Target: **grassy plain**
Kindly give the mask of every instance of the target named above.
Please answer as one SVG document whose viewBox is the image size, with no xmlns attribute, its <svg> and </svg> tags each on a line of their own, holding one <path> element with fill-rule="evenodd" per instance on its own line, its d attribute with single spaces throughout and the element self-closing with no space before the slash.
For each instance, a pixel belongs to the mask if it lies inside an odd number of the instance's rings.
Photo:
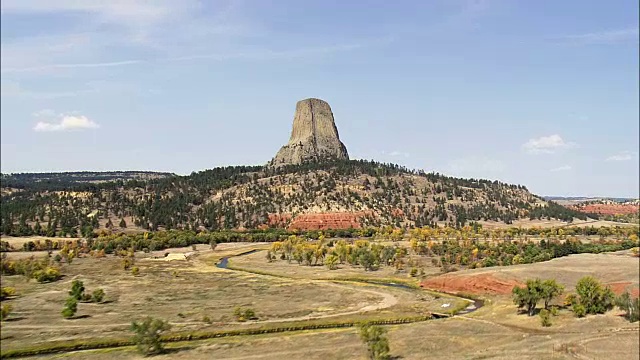
<svg viewBox="0 0 640 360">
<path fill-rule="evenodd" d="M 305 266 L 281 260 L 268 262 L 265 257 L 267 243 L 221 243 L 213 252 L 208 245 L 197 245 L 195 252 L 191 247 L 136 254 L 136 264 L 141 270 L 137 277 L 123 270 L 120 258 L 109 256 L 101 259 L 80 258 L 63 267 L 64 278 L 56 283 L 40 284 L 20 276 L 2 276 L 2 286 L 14 286 L 20 296 L 7 301 L 15 307 L 9 320 L 2 323 L 1 351 L 61 341 L 130 337 L 128 326 L 132 320 L 151 315 L 168 320 L 173 326 L 171 332 L 209 331 L 332 321 L 344 321 L 416 316 L 430 312 L 439 312 L 465 304 L 464 300 L 423 290 L 363 283 L 356 280 L 418 284 L 407 272 L 384 266 L 377 271 L 366 271 L 359 266 L 340 265 L 338 270 L 329 270 L 324 266 Z M 569 310 L 561 310 L 559 316 L 552 317 L 552 328 L 541 327 L 539 318 L 518 314 L 507 293 L 491 292 L 481 286 L 445 287 L 443 291 L 473 293 L 487 300 L 484 307 L 474 312 L 449 318 L 408 324 L 387 326 L 393 356 L 404 359 L 545 359 L 637 359 L 640 352 L 640 324 L 627 322 L 618 310 L 577 320 Z M 354 327 L 290 332 L 167 343 L 168 352 L 157 359 L 366 359 L 366 352 Z M 531 277 L 556 278 L 570 293 L 580 277 L 591 274 L 618 291 L 638 289 L 640 260 L 625 251 L 615 253 L 573 255 L 540 263 L 459 271 L 444 275 L 423 256 L 426 282 L 442 279 L 445 284 L 478 284 L 475 278 L 491 278 L 521 282 Z M 101 287 L 107 293 L 104 304 L 80 304 L 77 319 L 63 320 L 60 312 L 73 279 L 83 280 L 88 292 Z M 134 347 L 127 347 L 72 352 L 50 356 L 54 358 L 84 359 L 139 359 Z M 258 315 L 258 320 L 240 323 L 232 315 L 234 306 L 252 307 Z M 220 269 L 214 265 L 227 256 L 231 269 Z M 189 255 L 165 257 L 165 253 Z M 260 251 L 238 256 L 252 250 Z"/>
<path fill-rule="evenodd" d="M 22 276 L 2 276 L 2 286 L 16 287 L 18 296 L 2 303 L 11 304 L 14 308 L 9 320 L 2 323 L 2 349 L 15 349 L 56 341 L 130 336 L 128 328 L 132 320 L 148 315 L 168 320 L 173 326 L 172 331 L 179 332 L 245 328 L 256 325 L 303 322 L 309 320 L 342 320 L 421 315 L 440 309 L 443 303 L 458 306 L 465 301 L 445 296 L 437 297 L 422 291 L 359 283 L 269 276 L 217 268 L 215 264 L 220 258 L 260 248 L 263 244 L 222 244 L 212 252 L 208 246 L 200 245 L 195 252 L 190 248 L 164 250 L 156 253 L 137 253 L 135 265 L 141 270 L 137 277 L 122 268 L 122 259 L 111 256 L 103 258 L 79 258 L 63 267 L 64 278 L 54 283 L 39 284 Z M 83 280 L 87 293 L 101 287 L 106 293 L 104 304 L 79 303 L 76 319 L 64 320 L 60 314 L 72 282 L 77 279 Z M 239 323 L 232 314 L 236 306 L 254 308 L 258 319 Z M 190 253 L 188 259 L 167 261 L 163 254 Z M 23 254 L 10 253 L 10 257 Z"/>
</svg>

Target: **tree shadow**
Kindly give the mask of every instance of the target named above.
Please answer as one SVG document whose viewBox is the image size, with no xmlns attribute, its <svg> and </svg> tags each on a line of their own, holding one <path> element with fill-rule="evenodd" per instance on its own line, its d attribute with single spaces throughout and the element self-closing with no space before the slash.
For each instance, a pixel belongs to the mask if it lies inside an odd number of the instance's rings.
<svg viewBox="0 0 640 360">
<path fill-rule="evenodd" d="M 89 318 L 92 316 L 90 315 L 84 314 L 86 315 L 81 315 L 72 317 L 67 320 L 76 320 Z"/>
<path fill-rule="evenodd" d="M 3 320 L 3 321 L 8 322 L 14 322 L 19 321 L 25 319 L 25 317 L 21 317 L 20 316 L 16 317 L 11 317 Z"/>
<path fill-rule="evenodd" d="M 186 351 L 196 349 L 196 346 L 192 345 L 186 345 L 182 346 L 169 348 L 164 348 L 162 353 L 163 355 L 170 354 L 174 354 L 182 351 Z"/>
</svg>

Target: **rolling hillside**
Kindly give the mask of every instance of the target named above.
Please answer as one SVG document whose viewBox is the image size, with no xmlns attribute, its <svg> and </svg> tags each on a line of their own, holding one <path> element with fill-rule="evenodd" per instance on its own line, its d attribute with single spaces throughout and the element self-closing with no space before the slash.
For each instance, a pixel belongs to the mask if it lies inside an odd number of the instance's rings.
<svg viewBox="0 0 640 360">
<path fill-rule="evenodd" d="M 509 224 L 518 219 L 557 219 L 571 222 L 574 218 L 587 219 L 586 214 L 566 208 L 532 194 L 523 185 L 511 185 L 495 181 L 453 178 L 434 173 L 410 170 L 397 165 L 357 160 L 344 160 L 331 162 L 281 166 L 277 168 L 257 166 L 222 167 L 182 176 L 160 173 L 113 173 L 100 177 L 101 173 L 94 173 L 90 176 L 64 176 L 52 174 L 2 175 L 1 229 L 3 234 L 20 235 L 40 234 L 52 236 L 78 235 L 101 228 L 145 230 L 170 229 L 216 230 L 221 229 L 247 229 L 271 227 L 306 228 L 333 228 L 389 225 L 400 227 L 447 225 L 460 226 L 477 221 L 497 221 Z"/>
</svg>

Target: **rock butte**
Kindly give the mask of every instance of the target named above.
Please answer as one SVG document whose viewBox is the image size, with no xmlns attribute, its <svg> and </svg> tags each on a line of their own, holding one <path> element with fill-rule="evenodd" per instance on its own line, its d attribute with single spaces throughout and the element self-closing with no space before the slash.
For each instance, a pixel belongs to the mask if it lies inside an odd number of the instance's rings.
<svg viewBox="0 0 640 360">
<path fill-rule="evenodd" d="M 296 105 L 291 135 L 287 144 L 282 147 L 268 165 L 273 166 L 293 165 L 311 162 L 319 162 L 329 160 L 349 160 L 347 149 L 340 139 L 331 108 L 327 102 L 314 98 L 300 100 Z"/>
</svg>

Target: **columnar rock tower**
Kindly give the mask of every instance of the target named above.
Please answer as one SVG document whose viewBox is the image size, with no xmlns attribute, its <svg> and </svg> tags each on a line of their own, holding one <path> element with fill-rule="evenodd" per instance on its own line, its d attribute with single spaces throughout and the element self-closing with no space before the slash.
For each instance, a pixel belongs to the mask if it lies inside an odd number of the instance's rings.
<svg viewBox="0 0 640 360">
<path fill-rule="evenodd" d="M 296 108 L 291 136 L 287 144 L 282 147 L 268 165 L 273 166 L 278 166 L 311 162 L 320 162 L 326 160 L 349 159 L 346 147 L 340 140 L 337 128 L 335 124 L 332 111 L 328 103 L 322 100 L 314 98 L 298 101 Z"/>
</svg>

